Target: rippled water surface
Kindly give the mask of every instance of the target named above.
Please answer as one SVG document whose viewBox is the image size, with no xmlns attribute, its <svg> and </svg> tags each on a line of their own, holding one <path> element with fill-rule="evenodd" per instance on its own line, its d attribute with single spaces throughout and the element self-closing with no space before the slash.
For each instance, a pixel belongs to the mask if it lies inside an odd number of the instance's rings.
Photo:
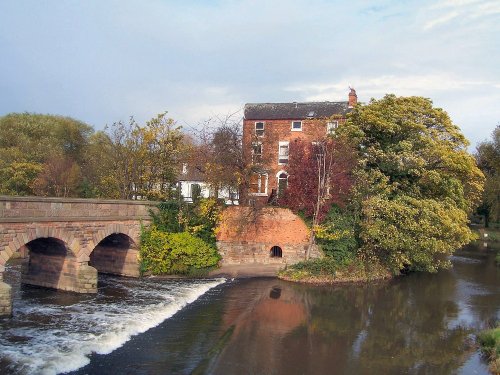
<svg viewBox="0 0 500 375">
<path fill-rule="evenodd" d="M 0 373 L 51 374 L 75 370 L 89 363 L 88 355 L 92 353 L 107 354 L 120 347 L 133 336 L 142 333 L 159 324 L 196 299 L 211 288 L 223 282 L 223 279 L 214 280 L 190 281 L 147 279 L 135 279 L 103 276 L 99 278 L 99 291 L 97 295 L 82 295 L 19 285 L 19 266 L 11 266 L 7 282 L 14 286 L 14 318 L 0 322 L 1 331 L 0 340 Z"/>
<path fill-rule="evenodd" d="M 500 272 L 491 253 L 472 249 L 458 253 L 452 258 L 454 269 L 433 274 L 414 274 L 391 281 L 364 285 L 321 287 L 304 286 L 271 279 L 185 281 L 101 278 L 98 296 L 83 296 L 23 287 L 17 294 L 14 321 L 2 323 L 0 372 L 50 373 L 73 370 L 75 374 L 440 374 L 488 374 L 487 366 L 475 345 L 474 334 L 500 319 Z"/>
</svg>

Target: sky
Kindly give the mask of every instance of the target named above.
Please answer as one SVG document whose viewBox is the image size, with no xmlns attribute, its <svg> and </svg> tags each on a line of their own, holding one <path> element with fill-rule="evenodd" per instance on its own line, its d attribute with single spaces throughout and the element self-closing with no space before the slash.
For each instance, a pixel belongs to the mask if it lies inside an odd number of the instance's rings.
<svg viewBox="0 0 500 375">
<path fill-rule="evenodd" d="M 389 92 L 401 96 L 415 95 L 431 98 L 436 106 L 445 109 L 471 142 L 471 151 L 478 142 L 488 139 L 496 125 L 500 124 L 500 0 L 382 0 L 378 1 L 276 0 L 195 0 L 191 1 L 141 0 L 134 1 L 70 0 L 0 0 L 0 116 L 13 112 L 49 113 L 73 117 L 100 129 L 116 121 L 125 120 L 132 115 L 141 123 L 165 111 L 187 130 L 206 120 L 241 110 L 245 103 L 309 101 L 346 101 L 350 85 L 356 89 L 359 101 L 367 103 L 372 98 L 379 99 Z"/>
</svg>

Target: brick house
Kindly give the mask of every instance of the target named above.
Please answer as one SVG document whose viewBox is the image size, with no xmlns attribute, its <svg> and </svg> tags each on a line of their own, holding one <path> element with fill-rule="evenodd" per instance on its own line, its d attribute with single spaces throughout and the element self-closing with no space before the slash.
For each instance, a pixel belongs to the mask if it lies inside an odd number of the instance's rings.
<svg viewBox="0 0 500 375">
<path fill-rule="evenodd" d="M 288 185 L 288 176 L 285 170 L 289 155 L 289 143 L 298 139 L 313 142 L 324 137 L 345 122 L 346 116 L 357 103 L 357 97 L 355 89 L 350 89 L 347 101 L 332 102 L 276 103 L 266 103 L 246 104 L 244 109 L 243 130 L 243 149 L 245 161 L 253 166 L 254 172 L 251 177 L 247 189 L 247 203 L 267 203 Z"/>
</svg>

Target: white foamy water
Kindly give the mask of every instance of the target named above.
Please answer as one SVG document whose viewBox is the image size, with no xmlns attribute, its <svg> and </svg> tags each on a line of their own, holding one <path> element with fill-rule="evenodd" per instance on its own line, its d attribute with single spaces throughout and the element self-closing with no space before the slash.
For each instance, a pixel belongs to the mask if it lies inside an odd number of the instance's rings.
<svg viewBox="0 0 500 375">
<path fill-rule="evenodd" d="M 85 296 L 47 290 L 26 288 L 15 291 L 14 308 L 14 318 L 0 322 L 0 372 L 28 374 L 56 374 L 77 370 L 90 362 L 88 355 L 93 353 L 107 354 L 120 347 L 132 337 L 158 325 L 214 287 L 224 282 L 224 279 L 206 280 L 178 280 L 132 279 L 107 277 L 99 282 L 104 285 L 99 288 L 99 294 L 92 296 Z"/>
</svg>

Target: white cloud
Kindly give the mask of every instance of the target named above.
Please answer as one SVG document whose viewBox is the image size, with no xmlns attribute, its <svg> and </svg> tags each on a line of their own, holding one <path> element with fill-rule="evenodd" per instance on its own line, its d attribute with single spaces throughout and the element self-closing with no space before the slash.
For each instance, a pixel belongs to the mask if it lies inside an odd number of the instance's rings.
<svg viewBox="0 0 500 375">
<path fill-rule="evenodd" d="M 500 2 L 497 0 L 444 0 L 437 3 L 430 7 L 425 11 L 423 16 L 426 20 L 422 28 L 427 31 L 436 27 L 445 25 L 453 20 L 462 21 L 468 21 L 477 20 L 477 18 L 484 18 L 500 14 Z"/>
<path fill-rule="evenodd" d="M 317 100 L 342 100 L 347 94 L 349 86 L 353 86 L 363 97 L 380 96 L 386 93 L 394 93 L 398 95 L 409 95 L 432 96 L 433 93 L 439 92 L 467 90 L 472 87 L 492 88 L 500 85 L 492 82 L 477 80 L 462 79 L 446 73 L 439 74 L 412 75 L 403 76 L 391 75 L 383 75 L 375 77 L 351 77 L 350 80 L 343 80 L 331 83 L 305 84 L 297 84 L 286 87 L 285 91 L 297 92 L 302 97 L 306 100 L 314 101 Z M 332 96 L 336 95 L 337 99 Z"/>
</svg>

